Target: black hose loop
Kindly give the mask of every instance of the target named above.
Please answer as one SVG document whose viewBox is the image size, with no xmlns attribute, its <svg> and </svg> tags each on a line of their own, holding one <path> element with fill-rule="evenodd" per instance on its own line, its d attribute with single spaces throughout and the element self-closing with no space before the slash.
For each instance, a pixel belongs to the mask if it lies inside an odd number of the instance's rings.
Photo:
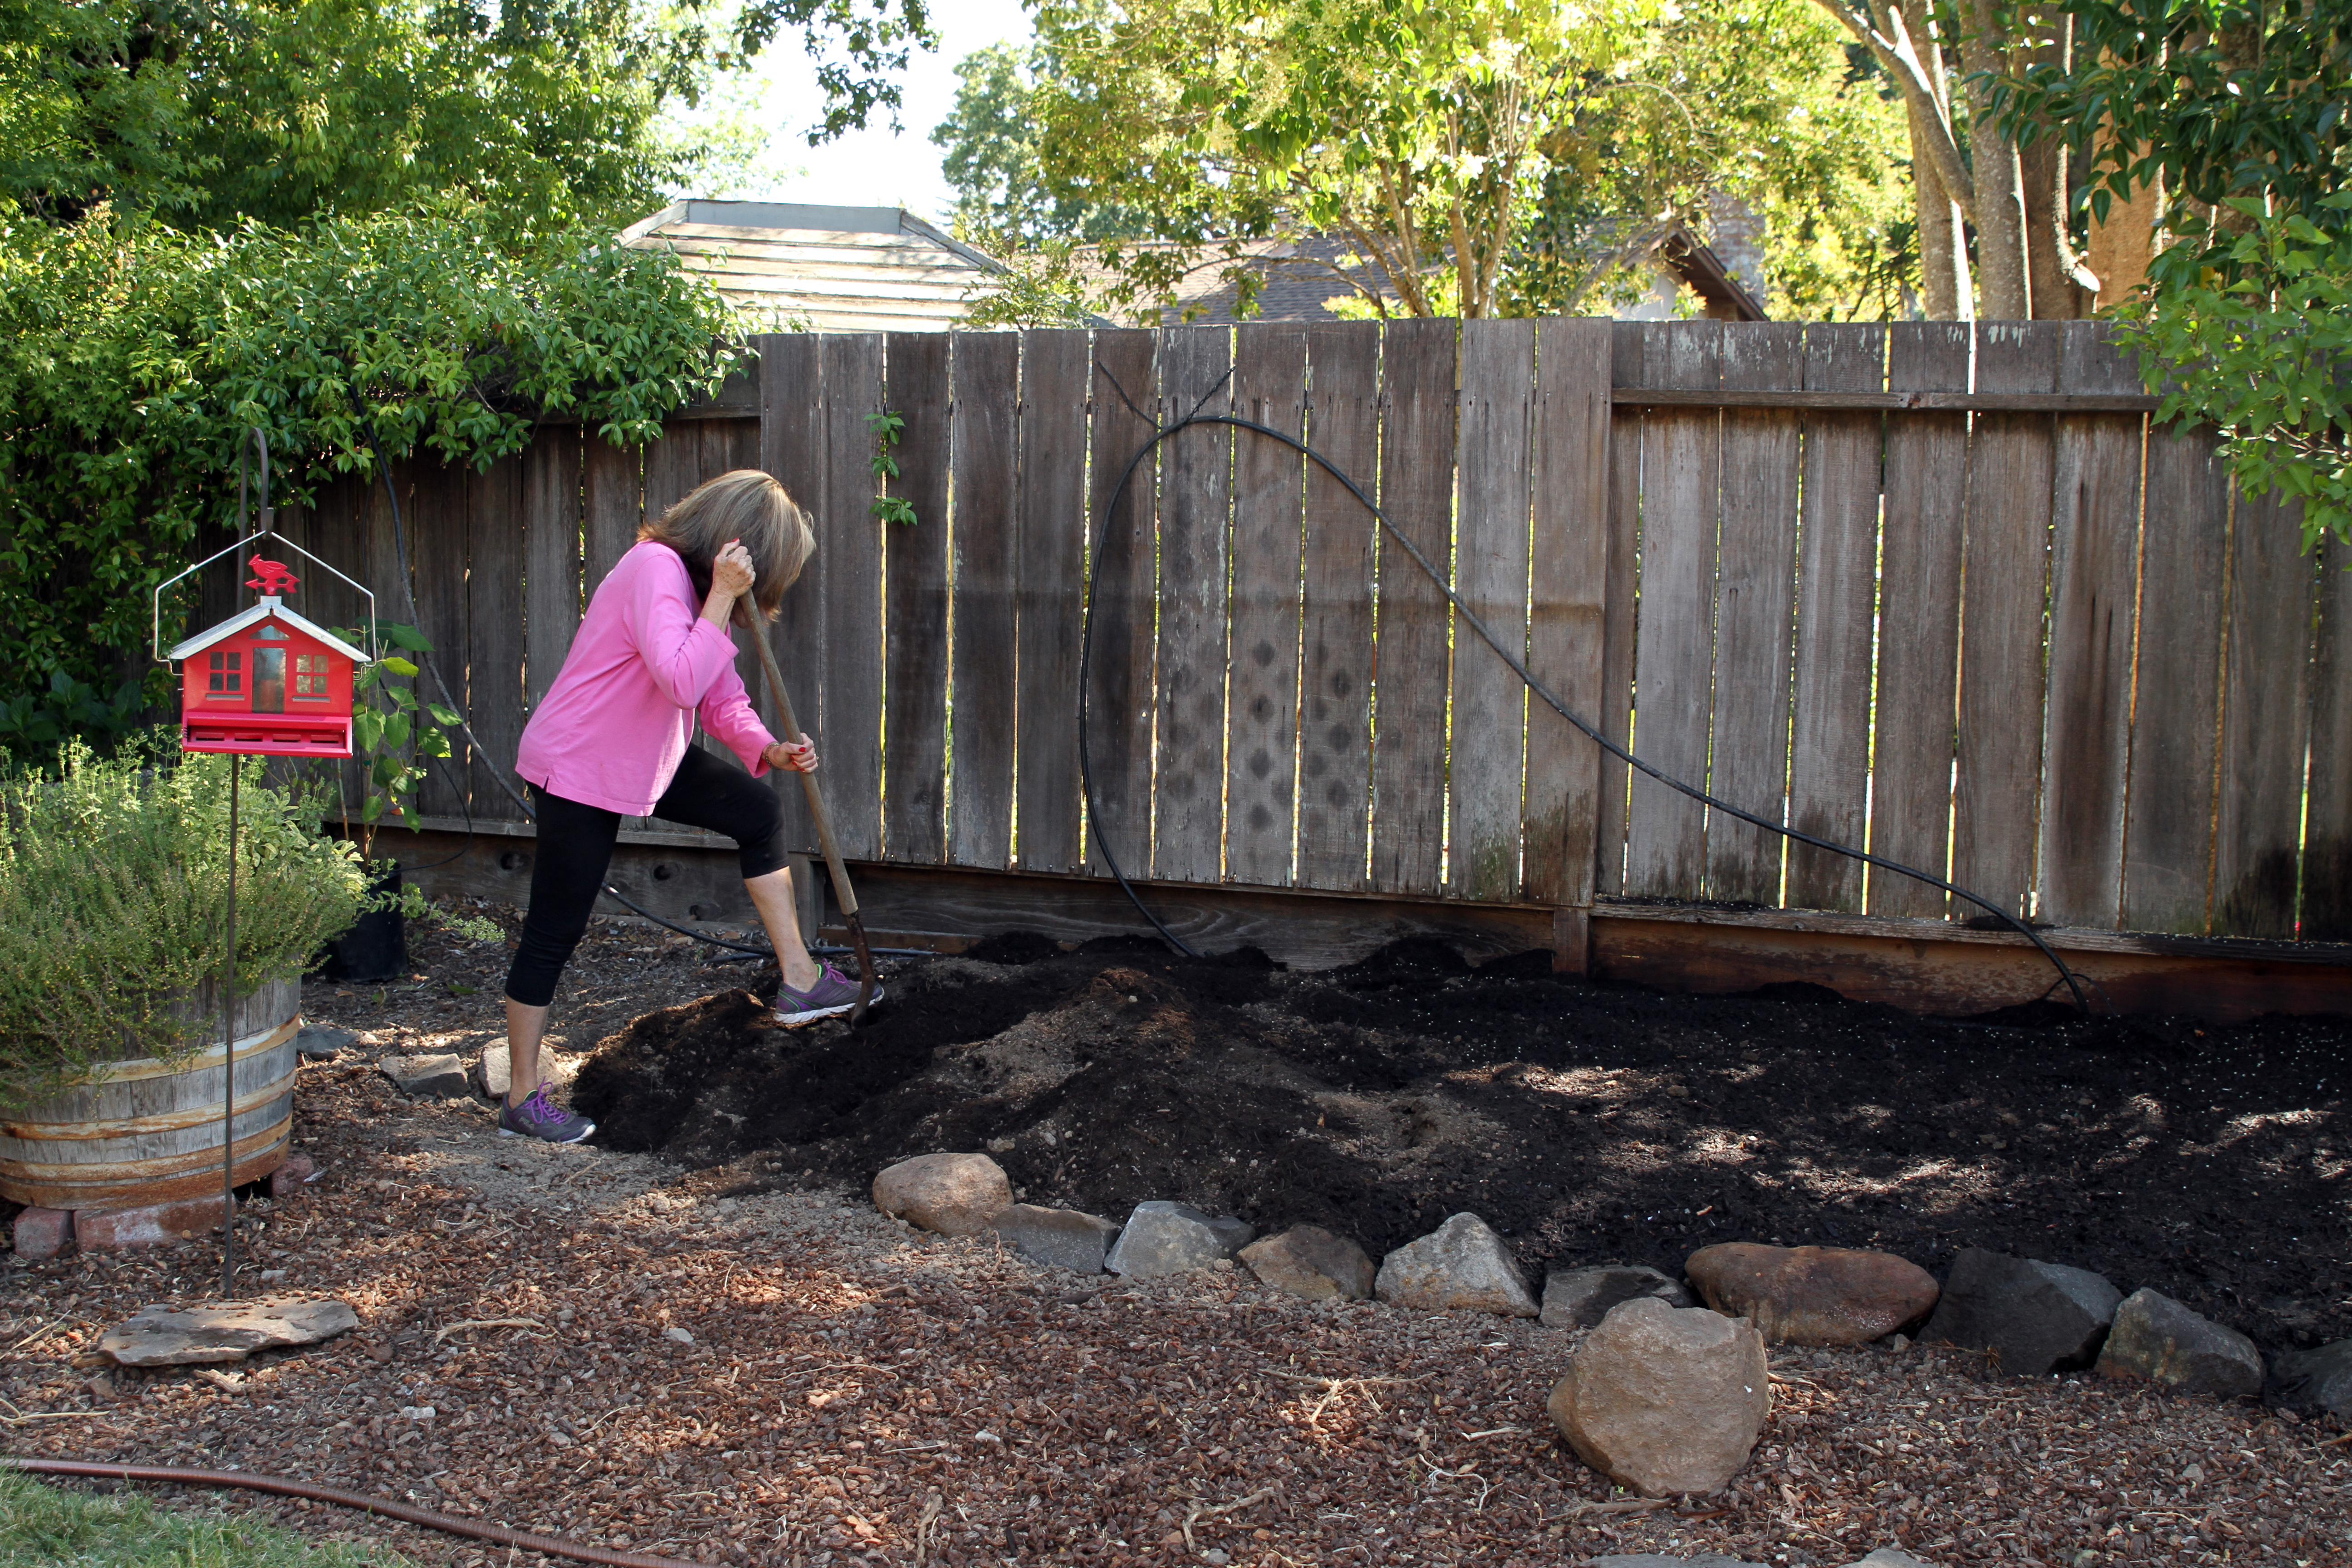
<svg viewBox="0 0 2352 1568">
<path fill-rule="evenodd" d="M 1536 696 L 1608 753 L 1644 774 L 1709 808 L 1790 840 L 1855 859 L 1868 866 L 1906 876 L 1979 907 L 2026 938 L 2052 965 L 2085 1016 L 2094 1011 L 2079 977 L 2032 925 L 1983 896 L 1921 869 L 1868 851 L 1822 837 L 1740 808 L 1664 771 L 1612 740 L 1554 693 L 1457 594 L 1428 557 L 1350 476 L 1303 440 L 1265 424 L 1235 415 L 1204 414 L 1196 410 L 1160 427 L 1129 458 L 1103 503 L 1096 547 L 1089 555 L 1079 674 L 1079 758 L 1082 789 L 1093 838 L 1123 891 L 1159 932 L 1187 955 L 1199 956 L 1150 910 L 1121 868 L 1105 834 L 1093 784 L 1088 725 L 1095 588 L 1113 513 L 1144 460 L 1181 431 L 1198 426 L 1225 426 L 1271 438 L 1300 454 L 1341 484 L 1433 583 L 1455 612 Z M 1138 417 L 1146 417 L 1099 360 L 1096 367 Z"/>
</svg>

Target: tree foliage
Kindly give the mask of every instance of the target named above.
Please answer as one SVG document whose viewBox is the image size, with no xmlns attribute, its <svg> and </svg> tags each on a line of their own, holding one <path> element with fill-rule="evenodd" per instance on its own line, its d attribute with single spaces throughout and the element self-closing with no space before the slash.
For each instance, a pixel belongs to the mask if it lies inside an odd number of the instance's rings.
<svg viewBox="0 0 2352 1568">
<path fill-rule="evenodd" d="M 218 238 L 95 219 L 62 228 L 26 220 L 0 226 L 0 665 L 37 691 L 59 677 L 102 692 L 147 671 L 149 591 L 179 567 L 200 526 L 233 519 L 237 443 L 258 426 L 279 458 L 278 497 L 299 503 L 333 474 L 371 471 L 370 427 L 392 458 L 420 450 L 478 465 L 521 448 L 540 412 L 567 413 L 614 443 L 653 437 L 665 413 L 714 386 L 734 362 L 726 302 L 668 258 L 570 229 L 492 240 L 489 218 L 471 208 L 427 215 L 324 219 L 289 230 L 251 225 Z"/>
<path fill-rule="evenodd" d="M 53 220 L 70 220 L 100 203 L 190 227 L 227 228 L 248 217 L 284 226 L 322 211 L 355 216 L 406 208 L 424 198 L 457 195 L 539 223 L 626 223 L 694 176 L 714 150 L 665 132 L 663 110 L 697 100 L 715 72 L 740 68 L 777 36 L 798 34 L 819 65 L 826 97 L 811 140 L 837 134 L 898 103 L 891 71 L 903 67 L 909 47 L 929 42 L 925 0 L 758 0 L 727 14 L 707 0 L 664 7 L 630 0 L 14 0 L 0 10 L 0 180 L 21 208 Z"/>
<path fill-rule="evenodd" d="M 2151 185 L 2164 193 L 2158 221 L 2176 242 L 2162 248 L 2151 274 L 2161 283 L 2194 285 L 2200 268 L 2263 265 L 2270 246 L 2239 247 L 2256 215 L 2294 213 L 2327 228 L 2342 228 L 2345 213 L 2329 199 L 2352 182 L 2352 0 L 2070 0 L 2075 50 L 2072 64 L 2033 64 L 2007 81 L 2002 100 L 2013 128 L 2029 135 L 2037 125 L 2066 137 L 2091 160 L 2083 202 L 2098 216 Z"/>
<path fill-rule="evenodd" d="M 1222 270 L 1248 308 L 1265 240 L 1337 235 L 1353 254 L 1330 280 L 1363 311 L 1475 315 L 1578 310 L 1679 226 L 1704 232 L 1726 196 L 1765 209 L 1807 307 L 1826 310 L 1895 224 L 1902 194 L 1886 163 L 1901 135 L 1901 110 L 1851 71 L 1832 26 L 1804 0 L 1756 0 L 1734 7 L 1679 9 L 1655 0 L 1574 6 L 1546 0 L 1137 0 L 1109 14 L 1089 0 L 1043 0 L 1033 83 L 1013 81 L 1011 60 L 971 61 L 949 163 L 975 210 L 1019 221 L 1023 237 L 1067 247 L 1090 215 L 1149 215 L 1139 232 L 1109 234 L 1095 254 L 1116 281 L 1105 302 L 1118 310 L 1171 298 L 1178 282 L 1206 266 Z M 1034 127 L 1005 132 L 990 108 L 1019 93 Z M 1031 289 L 1052 298 L 1055 274 L 1076 280 L 1065 258 L 1050 252 Z"/>
</svg>

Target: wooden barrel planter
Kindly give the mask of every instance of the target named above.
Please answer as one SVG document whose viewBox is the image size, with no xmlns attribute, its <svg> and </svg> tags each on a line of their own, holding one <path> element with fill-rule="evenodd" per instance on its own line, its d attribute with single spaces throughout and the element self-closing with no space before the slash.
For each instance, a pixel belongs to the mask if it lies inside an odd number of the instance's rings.
<svg viewBox="0 0 2352 1568">
<path fill-rule="evenodd" d="M 0 1120 L 0 1195 L 24 1204 L 69 1210 L 120 1209 L 205 1195 L 220 1191 L 223 1083 L 222 1009 L 200 994 L 185 1009 L 194 1033 L 209 1012 L 214 1045 L 174 1064 L 144 1058 L 106 1064 L 88 1081 Z M 267 1176 L 285 1162 L 292 1121 L 292 1094 L 298 1065 L 299 981 L 273 981 L 239 1004 L 235 1018 L 235 1181 L 240 1184 Z"/>
</svg>

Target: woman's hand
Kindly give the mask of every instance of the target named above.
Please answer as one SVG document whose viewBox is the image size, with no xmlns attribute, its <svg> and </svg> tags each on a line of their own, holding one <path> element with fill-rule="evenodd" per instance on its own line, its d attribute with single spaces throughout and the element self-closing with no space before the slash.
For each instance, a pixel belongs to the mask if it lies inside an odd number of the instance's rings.
<svg viewBox="0 0 2352 1568">
<path fill-rule="evenodd" d="M 813 773 L 817 768 L 818 760 L 809 737 L 803 732 L 796 743 L 776 742 L 769 746 L 763 754 L 763 759 L 771 769 Z"/>
<path fill-rule="evenodd" d="M 730 541 L 713 560 L 710 588 L 701 612 L 701 618 L 724 626 L 738 599 L 751 592 L 756 581 L 756 572 L 749 553 L 739 541 Z"/>
</svg>

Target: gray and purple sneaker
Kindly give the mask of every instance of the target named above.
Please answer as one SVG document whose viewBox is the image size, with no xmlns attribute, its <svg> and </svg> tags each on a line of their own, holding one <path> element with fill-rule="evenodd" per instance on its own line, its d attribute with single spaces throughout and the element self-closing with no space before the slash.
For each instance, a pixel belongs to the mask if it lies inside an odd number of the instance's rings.
<svg viewBox="0 0 2352 1568">
<path fill-rule="evenodd" d="M 780 984 L 774 1014 L 779 1024 L 793 1026 L 846 1013 L 856 1005 L 859 983 L 846 977 L 829 963 L 821 963 L 818 981 L 803 992 Z M 883 988 L 877 983 L 868 1005 L 879 1004 L 883 997 Z"/>
<path fill-rule="evenodd" d="M 584 1117 L 557 1108 L 548 1098 L 548 1084 L 541 1083 L 520 1106 L 509 1105 L 503 1110 L 499 1130 L 501 1136 L 525 1136 L 562 1144 L 577 1143 L 595 1131 L 595 1123 Z"/>
</svg>

